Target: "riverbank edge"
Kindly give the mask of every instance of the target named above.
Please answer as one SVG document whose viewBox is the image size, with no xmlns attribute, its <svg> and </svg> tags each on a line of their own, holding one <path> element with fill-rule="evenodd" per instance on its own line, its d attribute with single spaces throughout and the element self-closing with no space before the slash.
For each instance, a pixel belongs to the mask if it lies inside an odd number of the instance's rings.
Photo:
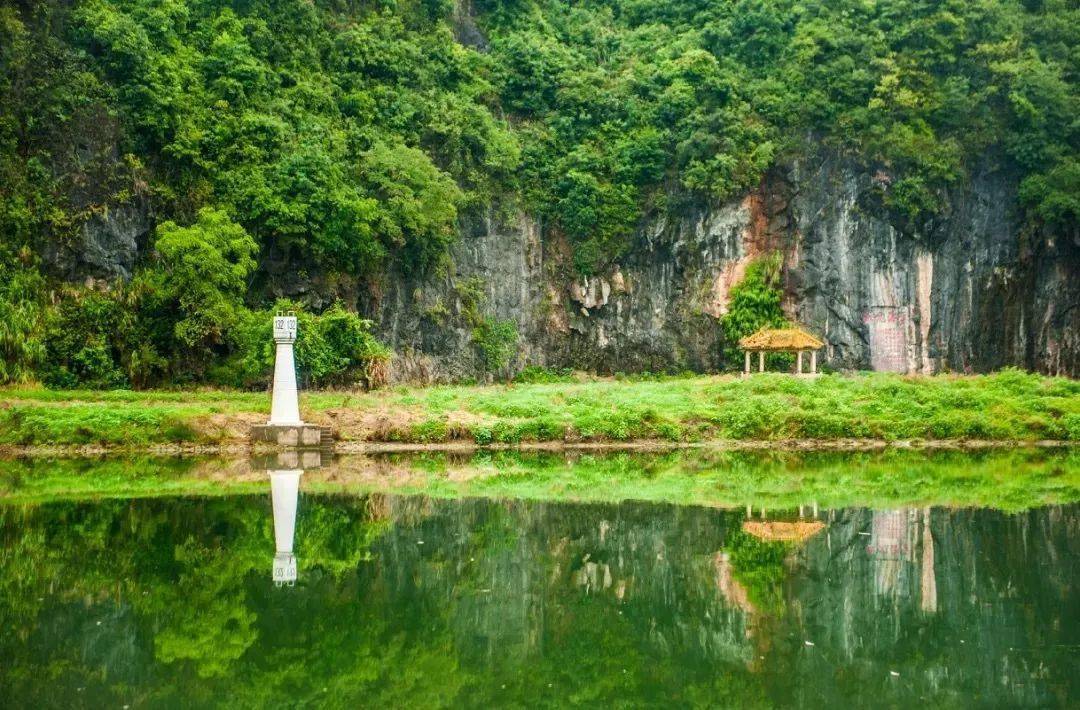
<svg viewBox="0 0 1080 710">
<path fill-rule="evenodd" d="M 812 381 L 770 374 L 747 378 L 708 374 L 657 380 L 598 380 L 470 386 L 393 387 L 373 392 L 307 392 L 301 399 L 301 412 L 308 423 L 330 429 L 341 452 L 384 450 L 421 451 L 479 447 L 612 448 L 700 446 L 794 448 L 870 448 L 935 441 L 942 446 L 1017 446 L 1039 441 L 1080 442 L 1080 382 L 1008 370 L 989 375 L 902 376 L 886 373 L 823 376 Z M 264 395 L 231 391 L 64 391 L 0 388 L 0 450 L 24 456 L 41 450 L 239 453 L 249 449 L 252 428 L 267 423 Z"/>
<path fill-rule="evenodd" d="M 692 442 L 676 442 L 660 439 L 645 439 L 632 441 L 594 442 L 577 442 L 555 441 L 479 444 L 468 441 L 421 443 L 362 441 L 337 442 L 329 449 L 313 449 L 331 455 L 360 455 L 450 453 L 467 454 L 484 451 L 589 452 L 656 452 L 694 449 L 715 451 L 854 452 L 896 450 L 944 450 L 967 451 L 1016 449 L 1071 448 L 1080 444 L 1073 440 L 1018 440 L 932 439 L 910 440 L 859 439 L 719 440 Z M 213 456 L 238 457 L 297 450 L 250 442 L 214 443 L 167 443 L 144 445 L 0 445 L 0 460 L 27 458 L 68 458 L 114 456 Z"/>
</svg>

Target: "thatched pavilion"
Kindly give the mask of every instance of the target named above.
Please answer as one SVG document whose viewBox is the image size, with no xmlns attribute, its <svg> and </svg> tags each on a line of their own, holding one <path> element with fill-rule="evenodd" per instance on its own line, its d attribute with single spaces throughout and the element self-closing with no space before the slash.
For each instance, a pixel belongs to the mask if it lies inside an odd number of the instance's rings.
<svg viewBox="0 0 1080 710">
<path fill-rule="evenodd" d="M 792 542 L 802 544 L 825 528 L 825 524 L 820 521 L 803 521 L 745 521 L 742 526 L 743 531 L 765 542 Z"/>
<path fill-rule="evenodd" d="M 742 525 L 743 531 L 765 542 L 785 542 L 802 544 L 826 528 L 825 524 L 817 519 L 819 515 L 818 504 L 814 502 L 810 511 L 812 519 L 806 519 L 806 510 L 804 505 L 798 505 L 798 520 L 767 520 L 767 515 L 764 507 L 760 508 L 759 520 L 752 520 L 753 506 L 747 506 L 746 519 Z"/>
<path fill-rule="evenodd" d="M 800 328 L 792 326 L 783 328 L 762 328 L 753 334 L 740 339 L 739 344 L 745 352 L 745 363 L 744 374 L 749 375 L 751 370 L 751 352 L 758 352 L 759 372 L 764 372 L 764 358 L 766 352 L 797 352 L 797 375 L 803 375 L 803 353 L 809 350 L 811 359 L 809 376 L 816 376 L 817 350 L 824 346 L 823 342 Z"/>
</svg>

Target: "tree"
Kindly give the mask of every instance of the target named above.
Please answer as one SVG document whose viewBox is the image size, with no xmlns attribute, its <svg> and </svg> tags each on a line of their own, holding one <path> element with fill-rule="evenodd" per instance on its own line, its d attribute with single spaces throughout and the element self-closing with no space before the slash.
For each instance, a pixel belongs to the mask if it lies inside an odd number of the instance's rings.
<svg viewBox="0 0 1080 710">
<path fill-rule="evenodd" d="M 782 327 L 786 321 L 781 305 L 780 279 L 782 264 L 782 254 L 775 252 L 751 262 L 747 268 L 743 279 L 730 290 L 727 311 L 720 320 L 728 346 L 726 356 L 727 362 L 737 362 L 739 358 L 738 341 L 764 327 Z"/>
<path fill-rule="evenodd" d="M 225 331 L 236 323 L 242 308 L 248 277 L 256 265 L 254 258 L 257 248 L 253 239 L 222 210 L 208 207 L 200 210 L 196 222 L 184 228 L 169 220 L 158 226 L 155 247 L 160 259 L 160 270 L 149 276 L 160 285 L 161 292 L 178 304 L 183 317 L 176 323 L 174 331 L 178 340 L 189 347 L 210 346 L 222 343 Z"/>
<path fill-rule="evenodd" d="M 378 202 L 379 208 L 375 221 L 375 230 L 390 252 L 401 250 L 404 254 L 403 263 L 407 266 L 422 269 L 433 264 L 444 254 L 455 235 L 457 208 L 464 198 L 463 193 L 449 176 L 438 169 L 422 151 L 403 145 L 390 145 L 380 142 L 362 155 L 360 173 L 367 190 Z"/>
</svg>

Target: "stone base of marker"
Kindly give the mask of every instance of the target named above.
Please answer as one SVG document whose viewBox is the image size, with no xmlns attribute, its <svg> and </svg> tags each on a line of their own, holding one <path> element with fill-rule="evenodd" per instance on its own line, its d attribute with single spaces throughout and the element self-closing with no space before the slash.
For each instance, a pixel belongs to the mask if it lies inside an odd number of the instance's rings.
<svg viewBox="0 0 1080 710">
<path fill-rule="evenodd" d="M 312 424 L 280 425 L 267 424 L 253 426 L 250 433 L 250 437 L 253 442 L 264 442 L 283 447 L 300 448 L 329 448 L 333 446 L 333 434 L 331 428 Z"/>
<path fill-rule="evenodd" d="M 309 448 L 286 448 L 282 447 L 274 451 L 266 451 L 252 455 L 249 459 L 249 465 L 252 471 L 295 470 L 307 471 L 320 468 L 332 460 L 333 454 L 325 449 Z"/>
<path fill-rule="evenodd" d="M 275 584 L 280 586 L 284 585 L 291 586 L 297 581 L 297 561 L 294 553 L 276 553 L 274 557 L 272 569 L 272 579 Z"/>
</svg>

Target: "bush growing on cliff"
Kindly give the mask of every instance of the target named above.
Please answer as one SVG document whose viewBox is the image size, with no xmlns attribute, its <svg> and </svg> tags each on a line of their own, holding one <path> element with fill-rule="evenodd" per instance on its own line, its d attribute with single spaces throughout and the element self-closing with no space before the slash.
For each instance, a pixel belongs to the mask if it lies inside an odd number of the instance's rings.
<svg viewBox="0 0 1080 710">
<path fill-rule="evenodd" d="M 175 335 L 180 342 L 192 348 L 209 347 L 223 342 L 225 332 L 235 325 L 241 314 L 247 278 L 255 267 L 254 255 L 258 246 L 239 224 L 234 223 L 222 209 L 203 208 L 192 226 L 182 227 L 170 221 L 158 226 L 155 247 L 160 259 L 160 268 L 143 272 L 143 277 L 153 282 L 159 297 L 175 303 L 183 316 L 174 326 Z"/>
<path fill-rule="evenodd" d="M 32 380 L 45 359 L 44 335 L 47 309 L 44 300 L 44 279 L 36 269 L 24 267 L 16 263 L 6 263 L 0 258 L 0 383 L 24 382 Z"/>
<path fill-rule="evenodd" d="M 729 293 L 728 309 L 721 319 L 721 324 L 727 345 L 725 352 L 725 361 L 732 367 L 741 367 L 742 352 L 738 347 L 738 341 L 764 327 L 783 327 L 787 322 L 781 307 L 782 297 L 780 280 L 782 264 L 782 253 L 775 252 L 754 260 L 747 267 L 742 280 L 732 287 Z M 787 367 L 791 361 L 791 356 L 783 354 L 770 354 L 767 358 L 770 368 Z"/>
<path fill-rule="evenodd" d="M 479 351 L 485 367 L 490 373 L 504 368 L 515 354 L 519 336 L 515 322 L 511 320 L 500 320 L 493 317 L 486 317 L 478 323 L 472 332 L 472 342 Z"/>
</svg>

